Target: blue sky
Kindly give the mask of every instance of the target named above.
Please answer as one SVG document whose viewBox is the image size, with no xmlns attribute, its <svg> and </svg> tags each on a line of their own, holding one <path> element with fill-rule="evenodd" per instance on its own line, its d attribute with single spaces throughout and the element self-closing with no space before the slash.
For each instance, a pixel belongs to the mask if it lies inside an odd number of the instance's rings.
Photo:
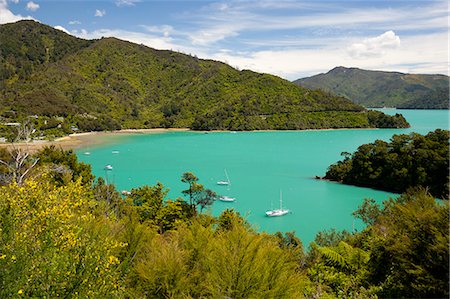
<svg viewBox="0 0 450 299">
<path fill-rule="evenodd" d="M 270 0 L 250 1 L 242 0 L 230 1 L 120 0 L 100 1 L 66 0 L 52 1 L 0 0 L 0 24 L 31 18 L 79 37 L 90 39 L 111 36 L 160 49 L 170 49 L 204 58 L 223 61 L 239 69 L 245 69 L 274 74 L 290 80 L 325 72 L 336 66 L 357 67 L 374 70 L 397 71 L 415 73 L 435 73 L 448 74 L 449 9 L 447 1 L 382 0 L 372 1 L 311 1 Z"/>
</svg>

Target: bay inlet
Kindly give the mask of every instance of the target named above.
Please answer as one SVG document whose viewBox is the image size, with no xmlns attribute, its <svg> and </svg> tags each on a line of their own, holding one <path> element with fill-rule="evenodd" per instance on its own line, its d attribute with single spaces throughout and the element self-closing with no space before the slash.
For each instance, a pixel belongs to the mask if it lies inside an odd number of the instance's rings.
<svg viewBox="0 0 450 299">
<path fill-rule="evenodd" d="M 272 233 L 278 231 L 295 231 L 305 245 L 314 239 L 315 234 L 321 230 L 333 228 L 351 230 L 361 230 L 364 224 L 354 219 L 351 214 L 365 198 L 373 198 L 380 202 L 396 194 L 313 179 L 316 175 L 323 176 L 328 166 L 341 159 L 340 152 L 353 152 L 359 145 L 379 139 L 388 140 L 395 134 L 406 134 L 414 131 L 423 134 L 438 128 L 448 129 L 449 114 L 448 110 L 406 110 L 382 109 L 387 114 L 402 113 L 411 124 L 411 128 L 403 129 L 334 130 L 312 131 L 236 132 L 170 132 L 166 133 L 110 136 L 107 143 L 78 149 L 77 154 L 81 161 L 91 164 L 94 175 L 105 178 L 116 185 L 118 190 L 126 190 L 143 185 L 153 185 L 160 182 L 170 189 L 169 198 L 182 197 L 181 191 L 187 188 L 180 180 L 182 173 L 190 171 L 195 173 L 203 184 L 221 195 L 236 198 L 234 202 L 215 202 L 210 212 L 217 215 L 226 208 L 233 208 L 241 213 L 257 230 Z M 283 206 L 293 212 L 283 217 L 270 218 L 265 216 L 265 211 L 279 206 L 279 195 L 281 189 L 283 193 Z M 215 183 L 223 179 L 226 168 L 231 184 L 220 186 Z M 113 165 L 113 170 L 105 172 L 104 165 Z M 89 155 L 82 154 L 89 151 Z"/>
</svg>

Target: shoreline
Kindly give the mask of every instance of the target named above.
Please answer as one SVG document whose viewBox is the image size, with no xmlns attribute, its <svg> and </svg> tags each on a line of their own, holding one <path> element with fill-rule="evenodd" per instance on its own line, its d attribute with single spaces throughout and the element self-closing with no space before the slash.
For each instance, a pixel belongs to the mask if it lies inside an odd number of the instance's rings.
<svg viewBox="0 0 450 299">
<path fill-rule="evenodd" d="M 113 136 L 143 134 L 153 134 L 173 132 L 193 132 L 197 133 L 240 132 L 297 132 L 320 131 L 354 130 L 377 130 L 380 128 L 338 128 L 316 129 L 294 130 L 264 130 L 242 131 L 215 130 L 205 131 L 195 131 L 188 128 L 154 128 L 152 129 L 129 129 L 110 131 L 99 131 L 93 132 L 73 133 L 56 139 L 52 141 L 44 140 L 37 140 L 27 143 L 22 142 L 20 143 L 0 143 L 0 148 L 4 148 L 9 149 L 13 147 L 22 149 L 26 148 L 30 151 L 36 151 L 48 146 L 56 146 L 57 148 L 61 148 L 65 150 L 83 148 L 89 146 L 98 146 L 107 143 L 107 138 Z"/>
<path fill-rule="evenodd" d="M 13 147 L 21 149 L 27 149 L 30 151 L 36 151 L 48 146 L 56 146 L 57 148 L 61 148 L 65 150 L 82 148 L 89 146 L 98 146 L 107 143 L 106 137 L 123 135 L 144 134 L 151 134 L 171 132 L 178 132 L 191 131 L 187 128 L 157 128 L 153 129 L 129 129 L 110 131 L 87 132 L 70 134 L 56 139 L 52 141 L 44 140 L 37 140 L 27 143 L 23 142 L 17 143 L 0 143 L 0 148 L 4 148 L 9 149 Z"/>
</svg>

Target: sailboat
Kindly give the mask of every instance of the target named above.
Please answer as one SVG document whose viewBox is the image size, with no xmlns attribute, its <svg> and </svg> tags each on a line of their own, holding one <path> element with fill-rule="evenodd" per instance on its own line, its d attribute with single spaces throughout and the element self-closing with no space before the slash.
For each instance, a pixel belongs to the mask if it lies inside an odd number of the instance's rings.
<svg viewBox="0 0 450 299">
<path fill-rule="evenodd" d="M 217 185 L 231 185 L 231 183 L 227 173 L 226 169 L 224 170 L 225 174 L 227 180 L 225 181 L 219 181 L 218 180 Z"/>
<path fill-rule="evenodd" d="M 225 196 L 221 196 L 218 198 L 220 201 L 229 202 L 233 202 L 237 199 L 236 198 Z"/>
<path fill-rule="evenodd" d="M 283 209 L 282 206 L 282 193 L 280 189 L 280 208 L 278 209 L 266 211 L 266 216 L 273 217 L 277 216 L 281 216 L 285 215 L 289 213 L 289 210 L 287 209 Z"/>
</svg>

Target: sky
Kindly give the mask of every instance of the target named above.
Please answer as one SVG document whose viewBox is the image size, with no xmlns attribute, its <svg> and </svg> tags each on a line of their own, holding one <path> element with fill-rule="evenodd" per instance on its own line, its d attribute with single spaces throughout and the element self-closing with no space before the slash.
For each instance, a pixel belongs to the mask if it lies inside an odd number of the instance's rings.
<svg viewBox="0 0 450 299">
<path fill-rule="evenodd" d="M 449 74 L 449 9 L 447 1 L 382 0 L 366 1 L 359 0 L 335 1 L 254 0 L 216 1 L 164 0 L 107 0 L 103 1 L 69 0 L 0 0 L 0 24 L 14 22 L 23 19 L 33 19 L 78 37 L 90 39 L 112 36 L 158 49 L 168 49 L 194 55 L 200 58 L 223 61 L 238 69 L 245 69 L 272 74 L 291 80 L 326 72 L 337 66 L 356 67 L 372 70 L 397 71 L 406 73 Z"/>
</svg>

